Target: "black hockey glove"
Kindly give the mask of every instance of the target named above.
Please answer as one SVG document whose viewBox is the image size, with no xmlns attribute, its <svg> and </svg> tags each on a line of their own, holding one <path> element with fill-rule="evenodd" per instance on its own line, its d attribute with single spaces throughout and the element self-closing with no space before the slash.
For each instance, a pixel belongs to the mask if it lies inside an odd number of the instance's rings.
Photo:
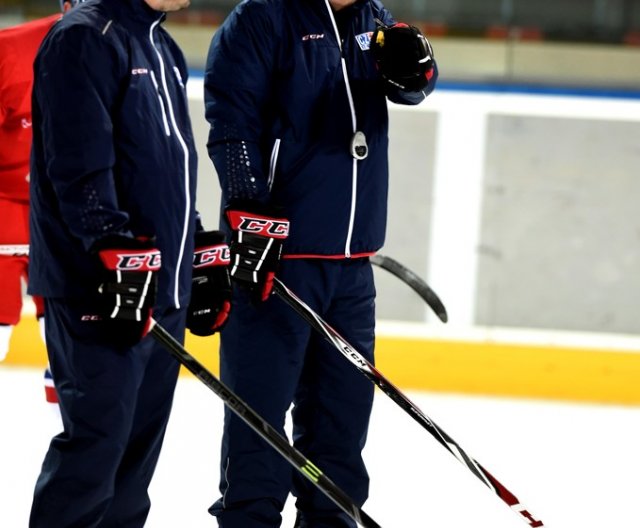
<svg viewBox="0 0 640 528">
<path fill-rule="evenodd" d="M 204 336 L 209 336 L 222 329 L 227 320 L 231 306 L 231 285 L 229 273 L 229 248 L 225 241 L 225 235 L 220 231 L 197 231 L 195 237 L 195 245 L 191 293 L 191 297 L 187 313 L 187 327 L 193 335 Z"/>
<path fill-rule="evenodd" d="M 274 212 L 272 208 L 252 202 L 238 207 L 229 207 L 226 211 L 226 218 L 233 232 L 232 241 L 230 246 L 231 262 L 230 274 L 232 279 L 241 285 L 250 288 L 257 298 L 264 301 L 268 298 L 273 287 L 273 280 L 278 267 L 284 240 L 288 237 L 289 229 L 289 221 Z"/>
<path fill-rule="evenodd" d="M 103 319 L 114 321 L 114 340 L 122 344 L 133 346 L 149 332 L 157 285 L 157 273 L 161 266 L 161 252 L 156 248 L 154 239 L 139 239 L 118 235 L 113 235 L 100 240 L 91 248 L 99 257 L 104 269 L 104 277 L 98 291 L 103 301 L 101 310 Z"/>
<path fill-rule="evenodd" d="M 431 45 L 418 28 L 402 23 L 398 23 L 392 26 L 380 26 L 375 30 L 371 42 L 371 50 L 381 75 L 386 81 L 402 90 L 410 92 L 418 92 L 425 89 L 433 75 L 434 69 L 433 51 Z"/>
</svg>

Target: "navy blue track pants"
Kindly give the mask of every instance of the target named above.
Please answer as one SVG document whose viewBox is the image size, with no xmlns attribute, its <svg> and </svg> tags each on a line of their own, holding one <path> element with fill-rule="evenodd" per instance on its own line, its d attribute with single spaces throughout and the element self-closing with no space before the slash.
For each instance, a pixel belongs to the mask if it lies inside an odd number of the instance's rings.
<svg viewBox="0 0 640 528">
<path fill-rule="evenodd" d="M 221 335 L 221 379 L 283 435 L 286 414 L 292 404 L 293 437 L 295 446 L 313 462 L 358 504 L 363 504 L 368 495 L 369 479 L 361 453 L 365 443 L 372 406 L 374 386 L 338 351 L 313 329 L 294 311 L 275 295 L 263 303 L 251 303 L 246 291 L 236 288 L 231 316 Z M 329 499 L 229 410 L 225 408 L 225 418 L 221 457 L 221 497 L 210 509 L 222 528 L 272 528 L 280 526 L 282 509 L 289 492 L 297 496 L 296 506 L 310 527 L 356 527 L 354 523 Z M 348 260 L 283 260 L 277 277 L 332 326 L 369 360 L 373 362 L 375 311 L 375 291 L 371 265 L 367 258 Z"/>
<path fill-rule="evenodd" d="M 169 416 L 179 369 L 179 363 L 149 335 L 133 348 L 123 348 L 112 342 L 114 328 L 107 322 L 81 322 L 82 317 L 86 318 L 88 303 L 46 299 L 46 337 L 49 360 L 59 399 L 64 431 L 52 439 L 36 485 L 29 528 L 82 528 L 105 527 L 138 528 L 144 526 L 150 506 L 147 489 L 155 469 Z M 175 310 L 159 318 L 159 322 L 181 343 L 184 337 L 185 312 Z"/>
</svg>

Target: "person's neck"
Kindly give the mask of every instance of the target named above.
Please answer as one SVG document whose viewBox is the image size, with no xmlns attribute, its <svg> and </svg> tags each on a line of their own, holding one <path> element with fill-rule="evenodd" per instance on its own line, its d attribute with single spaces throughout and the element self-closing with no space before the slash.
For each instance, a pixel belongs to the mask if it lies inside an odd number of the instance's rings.
<svg viewBox="0 0 640 528">
<path fill-rule="evenodd" d="M 329 0 L 329 2 L 331 6 L 335 11 L 339 11 L 344 8 L 349 6 L 355 3 L 358 0 Z"/>
</svg>

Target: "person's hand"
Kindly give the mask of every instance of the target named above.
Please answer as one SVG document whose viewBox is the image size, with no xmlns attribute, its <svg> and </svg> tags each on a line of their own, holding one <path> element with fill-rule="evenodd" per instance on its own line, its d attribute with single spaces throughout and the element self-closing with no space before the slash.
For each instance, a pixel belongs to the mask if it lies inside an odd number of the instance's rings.
<svg viewBox="0 0 640 528">
<path fill-rule="evenodd" d="M 225 235 L 220 231 L 197 231 L 195 237 L 195 245 L 192 280 L 191 297 L 187 313 L 187 327 L 192 334 L 200 336 L 209 336 L 222 329 L 228 318 L 231 307 L 231 285 L 229 273 L 229 265 L 230 261 L 229 248 L 225 241 Z"/>
<path fill-rule="evenodd" d="M 233 280 L 240 285 L 249 288 L 259 300 L 265 301 L 269 296 L 273 287 L 273 280 L 278 267 L 283 244 L 289 233 L 289 221 L 266 206 L 252 202 L 226 208 L 225 215 L 233 234 L 230 248 L 231 262 L 230 275 Z"/>
<path fill-rule="evenodd" d="M 418 28 L 402 23 L 398 23 L 391 26 L 380 26 L 375 30 L 371 42 L 371 50 L 381 75 L 386 81 L 402 90 L 410 92 L 418 92 L 426 89 L 434 71 L 433 51 L 429 42 Z"/>
<path fill-rule="evenodd" d="M 140 239 L 119 235 L 113 235 L 97 241 L 92 250 L 98 255 L 104 269 L 102 282 L 98 290 L 102 301 L 102 319 L 112 321 L 114 328 L 114 340 L 132 347 L 149 332 L 157 285 L 157 273 L 162 265 L 160 251 L 156 248 L 154 239 Z"/>
</svg>

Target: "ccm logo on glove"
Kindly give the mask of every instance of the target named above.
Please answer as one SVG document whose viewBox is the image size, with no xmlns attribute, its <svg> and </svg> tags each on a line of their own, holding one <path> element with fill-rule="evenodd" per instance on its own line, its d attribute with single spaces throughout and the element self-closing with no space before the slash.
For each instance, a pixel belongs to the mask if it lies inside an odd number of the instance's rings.
<svg viewBox="0 0 640 528">
<path fill-rule="evenodd" d="M 272 290 L 274 277 L 279 264 L 283 243 L 289 234 L 289 220 L 280 215 L 280 211 L 268 205 L 255 203 L 244 203 L 237 207 L 231 207 L 226 210 L 226 218 L 232 230 L 232 238 L 230 246 L 231 258 L 230 277 L 239 284 L 248 288 L 253 292 L 254 299 L 262 301 L 267 300 Z"/>
<path fill-rule="evenodd" d="M 133 253 L 129 252 L 125 253 L 119 249 L 101 250 L 100 256 L 103 263 L 106 268 L 111 270 L 134 271 L 158 271 L 161 267 L 161 253 L 156 249 L 151 249 L 141 252 L 137 252 Z"/>
<path fill-rule="evenodd" d="M 143 237 L 135 238 L 117 234 L 108 236 L 97 241 L 91 251 L 97 254 L 102 264 L 101 281 L 98 291 L 101 300 L 99 312 L 112 328 L 108 333 L 110 339 L 122 346 L 129 347 L 134 345 L 147 334 L 150 327 L 158 280 L 158 272 L 161 267 L 161 253 L 155 245 L 155 239 Z"/>
<path fill-rule="evenodd" d="M 270 217 L 253 214 L 250 216 L 245 212 L 228 210 L 227 217 L 230 225 L 233 230 L 246 232 L 272 238 L 285 239 L 289 236 L 289 221 L 285 219 L 277 219 Z"/>
<path fill-rule="evenodd" d="M 202 248 L 197 248 L 194 253 L 193 268 L 200 268 L 210 266 L 229 265 L 230 261 L 230 253 L 228 244 L 225 243 L 214 246 Z"/>
</svg>

